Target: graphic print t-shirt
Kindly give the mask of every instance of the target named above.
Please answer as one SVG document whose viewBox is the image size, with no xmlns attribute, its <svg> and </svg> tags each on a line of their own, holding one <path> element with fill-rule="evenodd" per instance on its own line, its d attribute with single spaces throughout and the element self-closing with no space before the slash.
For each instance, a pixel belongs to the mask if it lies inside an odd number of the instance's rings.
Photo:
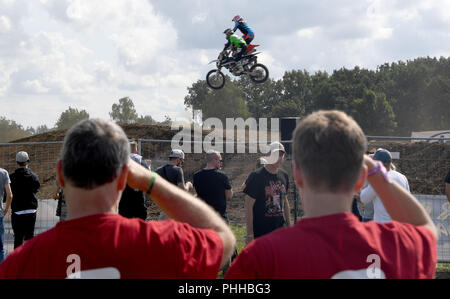
<svg viewBox="0 0 450 299">
<path fill-rule="evenodd" d="M 284 223 L 284 207 L 283 202 L 286 197 L 289 186 L 289 179 L 287 173 L 282 170 L 278 170 L 277 174 L 271 174 L 263 167 L 252 172 L 247 180 L 246 186 L 243 192 L 249 196 L 255 199 L 255 203 L 253 207 L 253 223 L 254 237 L 256 238 L 268 233 L 269 233 L 278 228 L 283 227 Z"/>
</svg>

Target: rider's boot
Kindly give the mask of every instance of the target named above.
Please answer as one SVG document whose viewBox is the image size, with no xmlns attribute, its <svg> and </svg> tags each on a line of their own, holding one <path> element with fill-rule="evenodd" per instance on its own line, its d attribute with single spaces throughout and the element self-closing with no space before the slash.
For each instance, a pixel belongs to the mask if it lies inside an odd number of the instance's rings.
<svg viewBox="0 0 450 299">
<path fill-rule="evenodd" d="M 244 70 L 244 69 L 241 63 L 239 62 L 238 61 L 237 65 L 236 69 L 237 67 L 237 73 L 239 73 L 239 74 L 245 71 Z"/>
<path fill-rule="evenodd" d="M 239 74 L 240 74 L 245 71 L 244 70 L 242 63 L 242 59 L 241 58 L 243 57 L 235 57 L 234 60 L 236 63 L 236 67 L 235 65 L 236 73 Z"/>
</svg>

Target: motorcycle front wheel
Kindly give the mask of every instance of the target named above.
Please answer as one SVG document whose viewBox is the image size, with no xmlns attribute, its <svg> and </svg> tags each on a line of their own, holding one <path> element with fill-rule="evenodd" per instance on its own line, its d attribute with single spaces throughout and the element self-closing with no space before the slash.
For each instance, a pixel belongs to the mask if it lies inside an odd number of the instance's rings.
<svg viewBox="0 0 450 299">
<path fill-rule="evenodd" d="M 261 83 L 265 82 L 268 78 L 269 74 L 269 72 L 266 66 L 262 64 L 256 63 L 258 64 L 253 65 L 250 70 L 250 74 L 249 75 L 251 80 L 256 83 Z"/>
<path fill-rule="evenodd" d="M 225 82 L 225 77 L 223 73 L 219 70 L 212 70 L 207 73 L 206 80 L 208 86 L 214 89 L 220 89 L 224 86 Z"/>
</svg>

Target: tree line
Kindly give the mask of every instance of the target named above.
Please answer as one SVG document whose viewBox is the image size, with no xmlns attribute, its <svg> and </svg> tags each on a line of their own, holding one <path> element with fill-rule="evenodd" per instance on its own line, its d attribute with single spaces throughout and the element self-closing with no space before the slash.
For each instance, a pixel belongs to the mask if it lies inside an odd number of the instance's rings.
<svg viewBox="0 0 450 299">
<path fill-rule="evenodd" d="M 257 85 L 244 76 L 234 80 L 227 76 L 224 88 L 215 91 L 208 87 L 205 80 L 199 80 L 190 86 L 184 99 L 185 109 L 202 111 L 203 119 L 214 117 L 221 119 L 225 123 L 225 118 L 263 118 L 302 117 L 321 109 L 339 109 L 354 117 L 367 135 L 410 136 L 412 131 L 446 130 L 450 128 L 450 62 L 450 58 L 435 58 L 425 57 L 378 66 L 376 70 L 370 70 L 358 67 L 351 69 L 342 68 L 330 74 L 321 71 L 311 74 L 305 70 L 296 70 L 286 71 L 280 80 L 269 79 L 264 83 Z M 87 111 L 70 107 L 62 113 L 53 128 L 49 128 L 45 125 L 25 128 L 13 120 L 0 116 L 0 142 L 7 142 L 55 129 L 59 130 L 69 128 L 80 120 L 90 118 Z M 118 123 L 132 123 L 150 125 L 171 125 L 172 119 L 166 115 L 164 121 L 158 122 L 149 115 L 138 115 L 133 102 L 129 97 L 124 97 L 112 105 L 109 116 Z"/>
<path fill-rule="evenodd" d="M 89 119 L 90 117 L 89 113 L 85 110 L 80 110 L 70 107 L 68 109 L 61 113 L 53 128 L 49 128 L 45 125 L 38 126 L 37 128 L 29 127 L 25 128 L 14 120 L 10 120 L 0 115 L 0 143 L 7 142 L 27 137 L 32 135 L 44 133 L 51 130 L 65 130 L 82 120 Z M 120 98 L 118 103 L 114 103 L 109 114 L 112 120 L 120 124 L 127 124 L 132 123 L 146 125 L 157 125 L 170 126 L 172 121 L 170 117 L 166 115 L 164 121 L 160 122 L 156 121 L 149 115 L 138 115 L 133 102 L 129 97 Z"/>
<path fill-rule="evenodd" d="M 442 57 L 440 59 L 427 57 L 377 66 L 377 70 L 370 70 L 358 67 L 351 69 L 342 68 L 330 74 L 322 71 L 311 74 L 304 70 L 293 70 L 285 72 L 282 78 L 278 80 L 268 79 L 264 84 L 255 84 L 245 77 L 233 80 L 227 76 L 225 87 L 219 90 L 213 90 L 207 87 L 205 80 L 199 80 L 190 86 L 184 102 L 187 109 L 202 110 L 203 118 L 216 117 L 222 120 L 226 118 L 248 117 L 261 118 L 302 117 L 320 109 L 339 109 L 351 115 L 361 126 L 367 135 L 410 136 L 412 131 L 444 130 L 450 128 L 450 59 Z"/>
</svg>

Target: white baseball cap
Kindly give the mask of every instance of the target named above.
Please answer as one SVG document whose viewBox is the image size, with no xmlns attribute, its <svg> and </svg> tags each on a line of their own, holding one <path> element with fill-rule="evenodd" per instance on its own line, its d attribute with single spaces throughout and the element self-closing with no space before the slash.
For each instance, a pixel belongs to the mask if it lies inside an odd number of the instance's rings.
<svg viewBox="0 0 450 299">
<path fill-rule="evenodd" d="M 29 157 L 27 153 L 28 152 L 22 151 L 21 151 L 16 154 L 16 162 L 20 163 L 24 163 L 29 162 Z"/>
<path fill-rule="evenodd" d="M 285 152 L 285 148 L 284 147 L 280 142 L 276 141 L 275 141 L 270 144 L 270 151 L 271 153 L 276 151 L 280 151 Z"/>
<path fill-rule="evenodd" d="M 185 157 L 184 152 L 182 150 L 178 149 L 173 149 L 170 154 L 169 157 L 170 158 L 179 158 L 184 159 Z"/>
</svg>

